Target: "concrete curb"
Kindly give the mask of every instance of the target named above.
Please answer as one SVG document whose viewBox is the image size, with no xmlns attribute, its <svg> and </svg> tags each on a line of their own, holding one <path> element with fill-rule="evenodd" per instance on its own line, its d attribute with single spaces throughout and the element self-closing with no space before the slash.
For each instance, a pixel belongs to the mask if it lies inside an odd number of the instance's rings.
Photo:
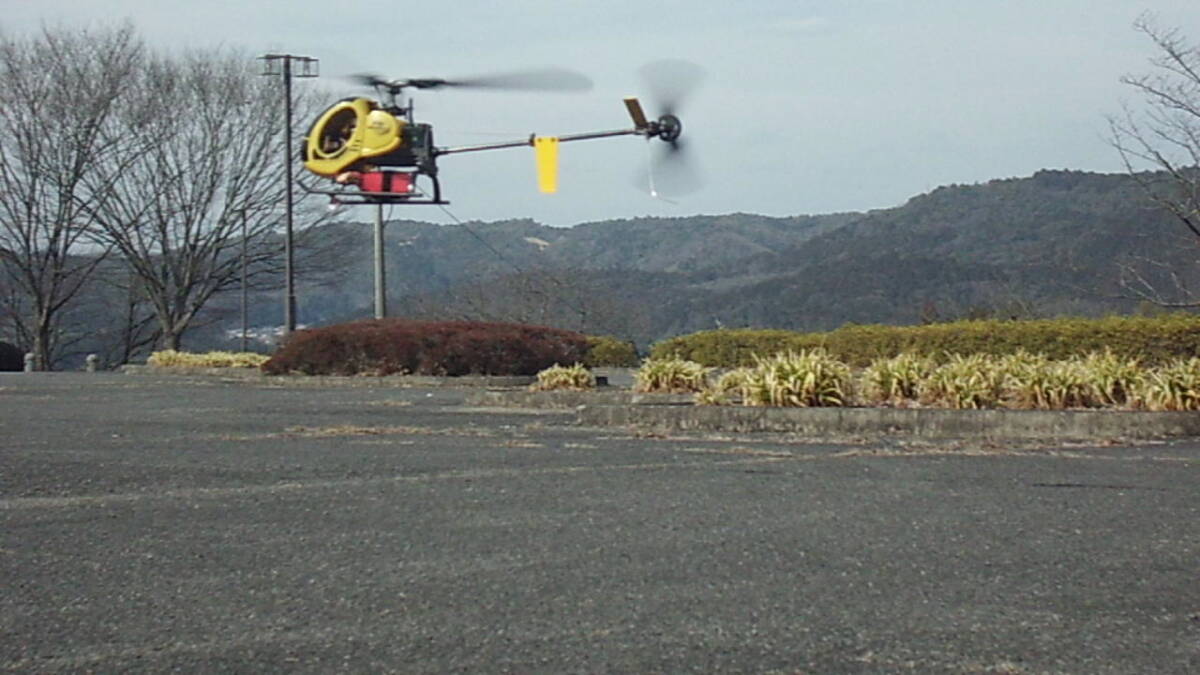
<svg viewBox="0 0 1200 675">
<path fill-rule="evenodd" d="M 692 395 L 646 394 L 604 389 L 587 392 L 555 391 L 541 392 L 505 390 L 481 391 L 468 394 L 467 404 L 483 407 L 516 407 L 576 410 L 576 423 L 585 426 L 634 427 L 664 432 L 691 431 L 794 433 L 813 436 L 902 435 L 930 438 L 1032 439 L 1088 440 L 1117 438 L 1138 439 L 1200 437 L 1200 413 L 1084 410 L 1056 411 L 1028 410 L 967 410 L 875 408 L 799 408 L 692 405 Z"/>
<path fill-rule="evenodd" d="M 689 394 L 658 394 L 636 393 L 626 390 L 607 390 L 602 389 L 594 391 L 534 391 L 488 390 L 468 394 L 466 401 L 467 405 L 490 407 L 526 407 L 559 409 L 598 405 L 622 406 L 627 405 L 642 405 L 691 403 L 693 397 Z"/>
<path fill-rule="evenodd" d="M 905 435 L 938 438 L 1053 439 L 1098 439 L 1115 438 L 1138 439 L 1191 437 L 1200 436 L 1200 414 L 1191 412 L 1089 411 L 895 409 L 885 408 L 768 408 L 762 407 L 630 406 L 589 405 L 577 409 L 577 421 L 584 426 L 629 426 L 664 431 L 780 432 L 810 435 Z"/>
<path fill-rule="evenodd" d="M 296 375 L 266 375 L 256 368 L 208 368 L 173 366 L 169 367 L 158 367 L 143 365 L 125 365 L 120 368 L 121 373 L 143 376 L 194 376 L 217 377 L 260 382 L 269 385 L 290 386 L 294 385 L 333 386 L 374 386 L 417 387 L 518 387 L 527 386 L 536 381 L 536 376 L 466 376 L 444 377 L 404 375 L 372 376 L 318 376 Z"/>
<path fill-rule="evenodd" d="M 246 379 L 255 379 L 265 377 L 259 369 L 252 367 L 226 367 L 216 368 L 177 366 L 158 366 L 126 364 L 119 367 L 118 372 L 131 375 L 175 375 L 198 376 L 216 376 Z"/>
</svg>

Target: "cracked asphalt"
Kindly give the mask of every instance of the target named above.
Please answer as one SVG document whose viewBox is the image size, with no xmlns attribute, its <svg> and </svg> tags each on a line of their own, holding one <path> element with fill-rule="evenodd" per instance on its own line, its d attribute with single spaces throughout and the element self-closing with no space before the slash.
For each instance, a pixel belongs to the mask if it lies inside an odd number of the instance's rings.
<svg viewBox="0 0 1200 675">
<path fill-rule="evenodd" d="M 0 669 L 19 672 L 361 672 L 1170 673 L 1200 672 L 1200 443 L 1082 446 L 902 442 L 889 438 L 831 442 L 771 435 L 644 436 L 623 429 L 576 428 L 569 414 L 466 407 L 466 389 L 359 386 L 270 386 L 260 381 L 73 373 L 2 374 L 0 388 Z"/>
</svg>

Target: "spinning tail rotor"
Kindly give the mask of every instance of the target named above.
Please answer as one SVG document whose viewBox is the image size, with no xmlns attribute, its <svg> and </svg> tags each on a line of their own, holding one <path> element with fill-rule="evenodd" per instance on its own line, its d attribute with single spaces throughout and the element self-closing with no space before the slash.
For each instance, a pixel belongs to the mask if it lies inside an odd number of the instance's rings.
<svg viewBox="0 0 1200 675">
<path fill-rule="evenodd" d="M 648 64 L 640 69 L 639 73 L 648 87 L 651 101 L 660 114 L 655 120 L 648 120 L 635 99 L 627 99 L 626 104 L 636 125 L 645 129 L 646 138 L 658 138 L 666 144 L 651 152 L 646 176 L 638 183 L 648 185 L 652 196 L 681 196 L 699 189 L 703 182 L 686 149 L 686 143 L 681 137 L 683 128 L 678 112 L 680 105 L 704 80 L 704 71 L 698 65 L 682 60 L 663 60 Z"/>
</svg>

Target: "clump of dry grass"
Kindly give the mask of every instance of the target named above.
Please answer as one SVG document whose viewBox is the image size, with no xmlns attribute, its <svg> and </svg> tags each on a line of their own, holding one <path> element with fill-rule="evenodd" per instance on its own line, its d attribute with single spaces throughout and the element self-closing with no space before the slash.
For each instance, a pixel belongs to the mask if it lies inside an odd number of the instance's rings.
<svg viewBox="0 0 1200 675">
<path fill-rule="evenodd" d="M 747 367 L 743 367 L 728 371 L 720 375 L 715 382 L 695 394 L 695 403 L 702 405 L 726 405 L 738 401 L 744 401 L 747 396 L 747 385 L 752 369 Z"/>
<path fill-rule="evenodd" d="M 998 407 L 1003 400 L 1006 374 L 998 360 L 983 354 L 973 354 L 968 356 L 954 355 L 945 363 L 934 370 L 918 387 L 922 403 L 933 406 L 957 409 L 972 409 Z"/>
<path fill-rule="evenodd" d="M 902 405 L 918 399 L 921 385 L 936 368 L 936 362 L 928 356 L 908 353 L 904 353 L 893 357 L 876 359 L 861 372 L 859 389 L 864 402 L 874 404 Z"/>
<path fill-rule="evenodd" d="M 845 364 L 833 357 L 824 349 L 817 348 L 795 352 L 785 352 L 766 359 L 756 358 L 756 364 L 748 373 L 743 388 L 745 405 L 808 407 L 847 405 L 852 393 L 851 369 Z"/>
<path fill-rule="evenodd" d="M 1181 359 L 1147 371 L 1144 378 L 1135 385 L 1131 397 L 1133 406 L 1153 411 L 1191 411 L 1200 410 L 1200 358 L 1191 358 L 1186 360 Z"/>
<path fill-rule="evenodd" d="M 635 391 L 641 392 L 678 393 L 691 393 L 703 391 L 708 385 L 708 376 L 712 369 L 677 357 L 646 360 L 635 373 Z"/>
<path fill-rule="evenodd" d="M 194 353 L 172 350 L 154 351 L 147 360 L 147 364 L 153 367 L 189 367 L 212 368 L 258 368 L 270 358 L 261 354 L 250 352 L 211 351 L 204 353 Z"/>
<path fill-rule="evenodd" d="M 596 386 L 596 378 L 590 370 L 581 364 L 577 363 L 571 366 L 562 366 L 557 364 L 541 371 L 537 374 L 537 380 L 530 388 L 535 391 L 552 391 L 556 390 L 583 391 L 593 390 Z"/>
</svg>

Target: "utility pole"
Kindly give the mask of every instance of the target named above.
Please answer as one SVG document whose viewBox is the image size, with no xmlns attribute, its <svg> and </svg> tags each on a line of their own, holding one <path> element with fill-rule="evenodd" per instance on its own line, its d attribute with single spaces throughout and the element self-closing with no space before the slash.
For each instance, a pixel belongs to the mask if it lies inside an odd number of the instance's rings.
<svg viewBox="0 0 1200 675">
<path fill-rule="evenodd" d="M 241 339 L 241 352 L 247 351 L 248 345 L 248 303 L 247 280 L 248 253 L 247 242 L 247 217 L 245 209 L 241 209 L 241 216 Z"/>
<path fill-rule="evenodd" d="M 374 271 L 375 293 L 375 319 L 383 319 L 387 316 L 386 301 L 386 288 L 384 260 L 384 237 L 383 204 L 379 203 L 377 207 L 374 230 Z"/>
<path fill-rule="evenodd" d="M 293 77 L 314 78 L 319 75 L 319 60 L 311 57 L 288 54 L 267 54 L 259 57 L 263 62 L 264 66 L 261 74 L 265 76 L 281 76 L 284 84 L 284 105 L 285 111 L 284 134 L 285 184 L 285 282 L 284 335 L 292 333 L 296 326 L 296 303 L 294 283 L 293 222 L 293 177 L 291 132 L 292 126 L 292 106 L 291 83 Z M 297 67 L 293 69 L 293 62 Z"/>
</svg>

